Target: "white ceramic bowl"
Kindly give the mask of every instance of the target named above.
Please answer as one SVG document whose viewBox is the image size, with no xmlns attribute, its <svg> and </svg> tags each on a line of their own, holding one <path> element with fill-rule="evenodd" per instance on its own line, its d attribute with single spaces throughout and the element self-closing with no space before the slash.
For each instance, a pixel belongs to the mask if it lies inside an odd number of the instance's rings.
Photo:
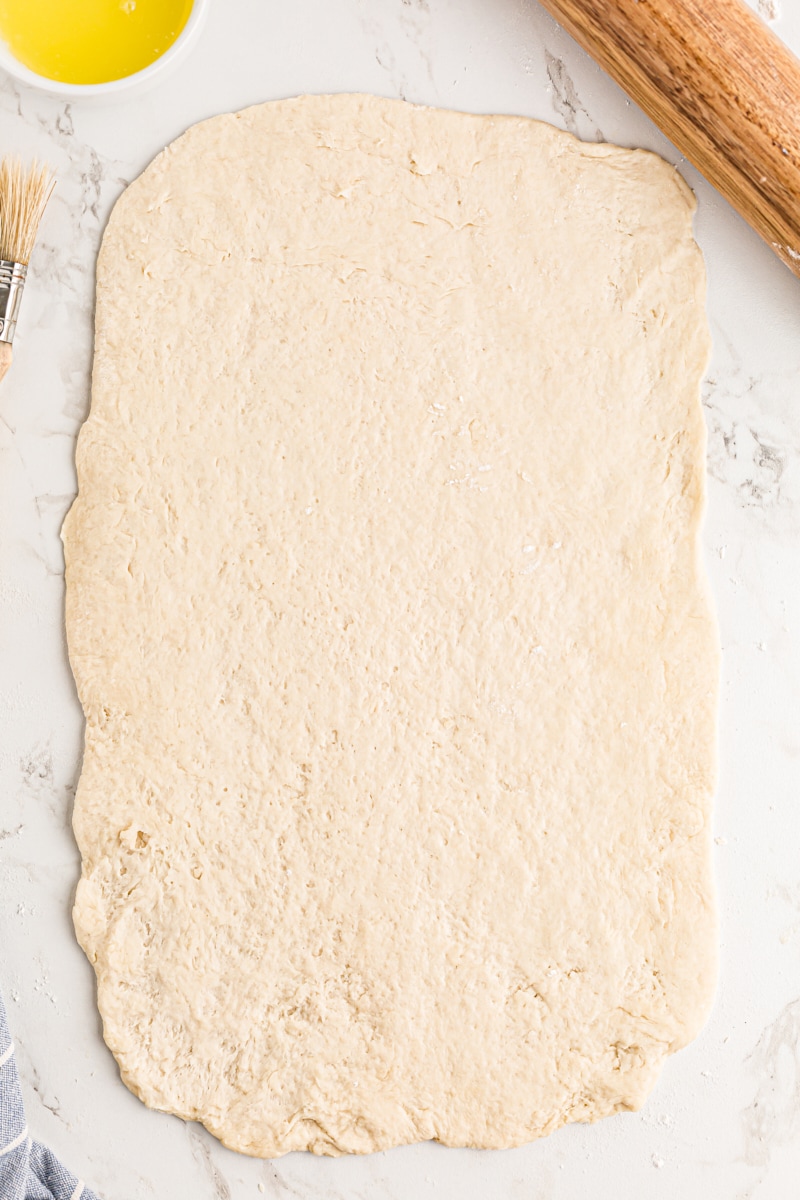
<svg viewBox="0 0 800 1200">
<path fill-rule="evenodd" d="M 72 84 L 54 80 L 30 70 L 16 59 L 5 42 L 0 37 L 0 68 L 19 81 L 56 95 L 73 99 L 100 97 L 112 97 L 133 87 L 150 83 L 162 75 L 181 60 L 195 40 L 205 19 L 210 0 L 194 0 L 191 12 L 181 33 L 167 51 L 147 67 L 121 79 L 96 84 Z"/>
</svg>

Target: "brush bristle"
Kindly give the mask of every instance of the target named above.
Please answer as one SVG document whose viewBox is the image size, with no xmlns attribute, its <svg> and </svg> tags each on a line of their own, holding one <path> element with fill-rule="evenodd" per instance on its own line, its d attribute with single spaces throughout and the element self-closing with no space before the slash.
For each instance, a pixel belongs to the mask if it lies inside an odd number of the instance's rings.
<svg viewBox="0 0 800 1200">
<path fill-rule="evenodd" d="M 55 184 L 52 174 L 48 167 L 35 162 L 25 171 L 19 158 L 5 158 L 0 165 L 0 259 L 28 265 L 33 250 L 40 221 Z"/>
</svg>

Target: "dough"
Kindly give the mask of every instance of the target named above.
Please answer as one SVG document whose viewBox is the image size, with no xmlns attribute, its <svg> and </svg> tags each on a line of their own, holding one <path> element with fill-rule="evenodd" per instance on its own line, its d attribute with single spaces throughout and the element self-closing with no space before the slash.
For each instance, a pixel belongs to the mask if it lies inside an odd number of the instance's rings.
<svg viewBox="0 0 800 1200">
<path fill-rule="evenodd" d="M 702 259 L 691 235 L 693 197 L 674 169 L 652 154 L 587 143 L 529 119 L 453 114 L 360 95 L 284 100 L 200 123 L 161 154 L 116 204 L 100 253 L 92 408 L 78 445 L 79 496 L 66 522 L 68 648 L 86 718 L 86 750 L 73 818 L 84 865 L 74 910 L 78 937 L 95 968 L 106 1039 L 129 1087 L 149 1105 L 202 1122 L 228 1146 L 250 1154 L 367 1152 L 420 1139 L 500 1148 L 643 1103 L 666 1056 L 697 1034 L 713 994 L 716 942 L 708 815 L 714 782 L 718 643 L 698 554 L 705 437 L 698 389 L 708 352 Z"/>
</svg>

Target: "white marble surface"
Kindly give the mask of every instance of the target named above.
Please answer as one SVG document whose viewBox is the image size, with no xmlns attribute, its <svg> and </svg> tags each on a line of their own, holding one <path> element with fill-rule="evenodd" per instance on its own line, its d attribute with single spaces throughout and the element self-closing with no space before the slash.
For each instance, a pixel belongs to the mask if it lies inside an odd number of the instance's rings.
<svg viewBox="0 0 800 1200">
<path fill-rule="evenodd" d="M 186 126 L 211 114 L 304 91 L 364 90 L 450 108 L 531 114 L 593 138 L 649 147 L 678 163 L 679 155 L 532 0 L 216 0 L 202 38 L 186 63 L 152 91 L 115 104 L 65 104 L 0 77 L 1 148 L 47 157 L 58 169 L 60 183 L 34 259 L 16 346 L 17 361 L 0 394 L 0 972 L 13 1027 L 32 1128 L 108 1200 L 257 1200 L 261 1195 L 302 1200 L 609 1200 L 790 1200 L 800 1192 L 800 283 L 794 279 L 690 167 L 681 166 L 699 198 L 697 234 L 706 256 L 715 354 L 704 392 L 709 430 L 710 501 L 703 539 L 725 648 L 721 724 L 721 772 L 716 821 L 722 964 L 717 1006 L 701 1038 L 670 1061 L 644 1111 L 570 1129 L 510 1153 L 451 1151 L 430 1143 L 359 1159 L 324 1160 L 298 1154 L 267 1164 L 228 1153 L 200 1128 L 147 1110 L 124 1088 L 101 1038 L 90 968 L 74 940 L 69 914 L 79 863 L 68 821 L 80 757 L 82 721 L 65 655 L 60 524 L 74 491 L 74 438 L 88 406 L 95 254 L 108 211 L 125 183 Z M 800 53 L 800 0 L 759 0 L 758 7 Z"/>
</svg>

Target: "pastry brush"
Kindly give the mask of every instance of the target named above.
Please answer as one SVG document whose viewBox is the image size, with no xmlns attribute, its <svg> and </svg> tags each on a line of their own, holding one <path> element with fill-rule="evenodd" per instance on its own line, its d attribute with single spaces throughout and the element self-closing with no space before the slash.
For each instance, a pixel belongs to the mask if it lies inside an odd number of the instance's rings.
<svg viewBox="0 0 800 1200">
<path fill-rule="evenodd" d="M 25 171 L 19 160 L 6 158 L 0 165 L 0 381 L 4 377 L 12 361 L 12 346 L 27 270 L 41 218 L 54 186 L 54 179 L 48 167 L 35 163 Z"/>
<path fill-rule="evenodd" d="M 788 266 L 800 277 L 800 62 L 743 0 L 540 0 L 551 13 L 600 64 L 749 223 Z"/>
</svg>

